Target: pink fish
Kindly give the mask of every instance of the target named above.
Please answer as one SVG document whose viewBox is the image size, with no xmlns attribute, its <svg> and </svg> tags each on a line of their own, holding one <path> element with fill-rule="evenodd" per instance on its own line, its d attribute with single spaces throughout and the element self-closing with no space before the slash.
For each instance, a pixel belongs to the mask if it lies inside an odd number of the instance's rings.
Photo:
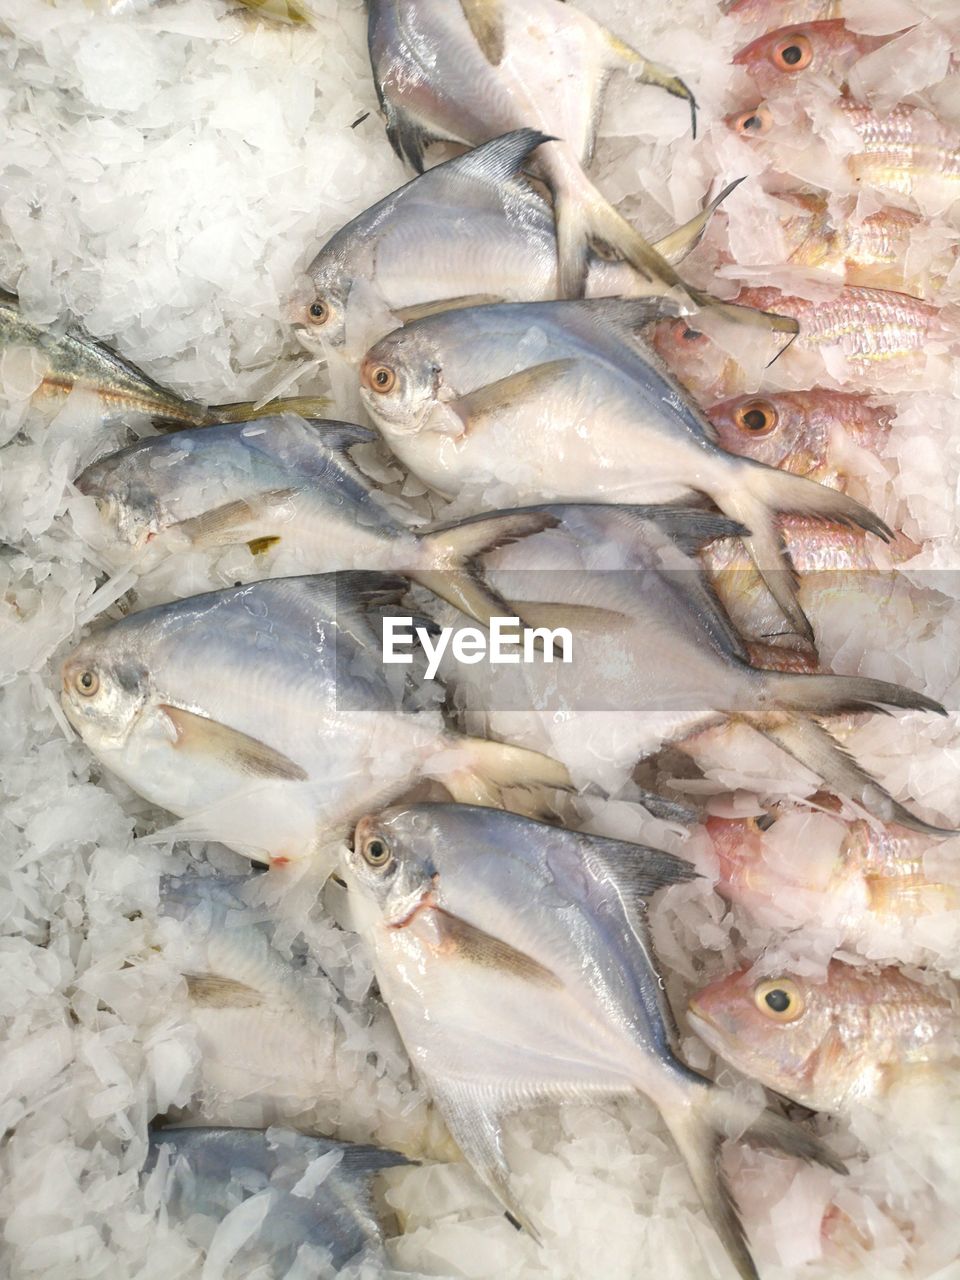
<svg viewBox="0 0 960 1280">
<path fill-rule="evenodd" d="M 960 1005 L 955 988 L 940 988 L 911 980 L 896 968 L 873 969 L 850 966 L 835 960 L 829 964 L 825 980 L 817 981 L 795 974 L 760 976 L 752 969 L 742 969 L 698 992 L 689 1002 L 688 1019 L 693 1029 L 723 1060 L 772 1089 L 813 1109 L 841 1112 L 857 1102 L 878 1102 L 893 1084 L 921 1071 L 937 1073 L 960 1056 Z"/>
<path fill-rule="evenodd" d="M 806 71 L 839 84 L 844 84 L 849 70 L 861 57 L 888 43 L 896 36 L 867 36 L 851 31 L 842 20 L 836 18 L 782 26 L 761 36 L 739 50 L 732 60 L 735 65 L 742 66 L 763 94 L 774 94 L 801 81 Z"/>
</svg>

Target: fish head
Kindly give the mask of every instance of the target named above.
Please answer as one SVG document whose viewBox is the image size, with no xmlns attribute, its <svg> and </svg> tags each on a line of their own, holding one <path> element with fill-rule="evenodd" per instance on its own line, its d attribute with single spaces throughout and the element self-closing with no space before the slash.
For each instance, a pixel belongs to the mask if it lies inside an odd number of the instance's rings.
<svg viewBox="0 0 960 1280">
<path fill-rule="evenodd" d="M 773 114 L 766 103 L 761 103 L 753 107 L 726 117 L 726 122 L 729 128 L 741 137 L 751 141 L 765 137 L 771 133 L 775 124 Z"/>
<path fill-rule="evenodd" d="M 832 19 L 785 26 L 766 33 L 739 50 L 733 58 L 733 64 L 742 67 L 763 93 L 777 92 L 802 80 L 804 71 L 829 76 L 842 76 L 860 52 L 860 42 L 841 20 Z"/>
<path fill-rule="evenodd" d="M 372 932 L 375 928 L 396 929 L 403 928 L 422 907 L 436 904 L 439 875 L 433 857 L 437 837 L 429 816 L 421 807 L 397 808 L 361 818 L 355 827 L 352 842 L 342 853 L 341 867 L 351 900 L 351 912 L 355 926 L 362 933 Z"/>
<path fill-rule="evenodd" d="M 360 366 L 360 393 L 362 401 L 374 420 L 396 434 L 413 435 L 422 428 L 436 406 L 443 381 L 442 357 L 438 346 L 431 338 L 429 332 L 419 325 L 393 331 L 369 349 Z"/>
<path fill-rule="evenodd" d="M 721 895 L 733 901 L 751 901 L 763 886 L 756 883 L 758 868 L 762 874 L 763 864 L 762 857 L 763 833 L 755 818 L 728 819 L 711 816 L 706 823 L 706 830 L 711 840 L 718 865 L 716 889 Z M 767 896 L 761 892 L 761 897 L 765 900 Z"/>
<path fill-rule="evenodd" d="M 751 968 L 742 969 L 702 989 L 689 1002 L 688 1019 L 693 1029 L 715 1053 L 742 1072 L 787 1095 L 796 1096 L 817 1064 L 818 1055 L 830 1036 L 832 1022 L 824 986 L 795 975 L 782 974 L 758 978 Z"/>
<path fill-rule="evenodd" d="M 346 335 L 345 302 L 334 289 L 327 289 L 318 284 L 315 294 L 299 306 L 293 322 L 298 340 L 311 352 L 321 355 L 327 347 L 341 348 L 344 344 Z"/>
<path fill-rule="evenodd" d="M 149 674 L 137 656 L 123 644 L 119 646 L 105 634 L 94 634 L 81 643 L 63 662 L 61 670 L 61 705 L 71 724 L 93 750 L 122 747 L 133 731 L 149 698 Z"/>
<path fill-rule="evenodd" d="M 74 482 L 78 491 L 94 500 L 100 519 L 105 549 L 111 546 L 139 551 L 162 526 L 163 514 L 157 499 L 157 490 L 145 478 L 140 448 L 136 445 L 95 461 L 82 471 Z"/>
<path fill-rule="evenodd" d="M 707 410 L 707 415 L 714 427 L 720 444 L 729 452 L 754 459 L 767 465 L 806 475 L 822 463 L 825 442 L 822 437 L 822 415 L 810 415 L 802 396 L 784 393 L 773 395 L 744 395 L 721 402 Z"/>
</svg>

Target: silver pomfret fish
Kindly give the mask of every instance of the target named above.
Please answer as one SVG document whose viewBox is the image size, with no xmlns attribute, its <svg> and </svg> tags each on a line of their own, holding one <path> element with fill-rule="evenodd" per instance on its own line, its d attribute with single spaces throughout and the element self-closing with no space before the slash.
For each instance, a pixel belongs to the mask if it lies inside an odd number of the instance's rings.
<svg viewBox="0 0 960 1280">
<path fill-rule="evenodd" d="M 691 879 L 690 865 L 656 850 L 456 805 L 415 805 L 362 819 L 341 862 L 356 925 L 370 947 L 380 988 L 417 1070 L 475 1172 L 521 1222 L 529 1221 L 513 1191 L 500 1136 L 503 1116 L 539 1103 L 624 1098 L 641 1093 L 655 1103 L 683 1156 L 708 1215 L 743 1278 L 757 1275 L 718 1157 L 719 1144 L 730 1130 L 840 1170 L 841 1164 L 814 1137 L 768 1112 L 757 1113 L 684 1066 L 671 1052 L 671 1019 L 647 933 L 646 902 L 659 887 Z"/>
<path fill-rule="evenodd" d="M 219 1273 L 227 1277 L 248 1277 L 254 1269 L 258 1277 L 282 1279 L 305 1266 L 314 1277 L 331 1277 L 360 1254 L 374 1249 L 385 1265 L 382 1229 L 373 1194 L 373 1181 L 381 1171 L 411 1163 L 403 1156 L 389 1150 L 334 1141 L 278 1128 L 263 1130 L 243 1128 L 171 1127 L 151 1130 L 145 1175 L 160 1168 L 161 1198 L 168 1213 L 179 1222 L 199 1214 L 220 1222 L 255 1198 L 263 1212 L 248 1217 L 250 1232 Z M 309 1186 L 319 1174 L 318 1185 Z"/>
<path fill-rule="evenodd" d="M 228 424 L 148 438 L 90 464 L 76 480 L 77 489 L 96 500 L 103 524 L 103 549 L 111 558 L 148 564 L 158 551 L 246 544 L 255 555 L 278 545 L 292 553 L 298 574 L 363 569 L 405 573 L 486 624 L 492 615 L 508 616 L 509 608 L 483 582 L 473 560 L 486 550 L 551 525 L 553 517 L 543 512 L 506 512 L 425 532 L 411 530 L 350 458 L 349 449 L 377 439 L 369 429 L 339 422 L 306 422 L 292 415 L 243 424 Z"/>
<path fill-rule="evenodd" d="M 62 702 L 68 718 L 102 763 L 147 799 L 184 819 L 174 830 L 180 837 L 216 839 L 251 857 L 282 863 L 318 854 L 358 812 L 402 795 L 423 776 L 439 777 L 451 795 L 500 803 L 512 788 L 542 781 L 549 787 L 568 785 L 567 771 L 554 761 L 530 752 L 451 733 L 414 680 L 382 665 L 379 606 L 392 607 L 405 589 L 404 581 L 375 574 L 333 574 L 268 581 L 199 596 L 133 614 L 86 638 L 64 662 Z"/>
<path fill-rule="evenodd" d="M 603 300 L 473 307 L 428 317 L 382 339 L 367 353 L 360 370 L 362 400 L 393 451 L 424 482 L 448 496 L 495 480 L 510 485 L 517 501 L 673 502 L 704 494 L 751 531 L 745 542 L 766 583 L 795 630 L 809 639 L 813 635 L 798 603 L 791 570 L 782 548 L 776 522 L 778 512 L 791 511 L 857 525 L 886 538 L 890 533 L 881 520 L 848 496 L 722 450 L 710 424 L 678 382 L 635 339 L 637 328 L 671 309 L 660 299 Z"/>
<path fill-rule="evenodd" d="M 577 296 L 582 291 L 588 240 L 604 239 L 649 277 L 660 279 L 667 288 L 683 284 L 664 260 L 617 214 L 586 177 L 583 167 L 592 153 L 603 87 L 615 69 L 632 70 L 638 77 L 694 104 L 691 92 L 676 76 L 650 62 L 576 8 L 556 0 L 529 0 L 521 7 L 490 0 L 437 3 L 427 0 L 370 0 L 368 40 L 374 76 L 393 148 L 421 172 L 425 146 L 434 138 L 475 146 L 519 127 L 537 129 L 554 140 L 542 147 L 537 162 L 554 198 L 560 247 L 560 296 Z"/>
<path fill-rule="evenodd" d="M 329 239 L 308 268 L 316 296 L 304 306 L 297 332 L 306 346 L 355 347 L 354 327 L 363 327 L 371 300 L 400 320 L 412 318 L 435 304 L 436 308 L 485 301 L 546 300 L 557 297 L 557 236 L 553 207 L 522 171 L 536 149 L 549 139 L 532 129 L 507 134 L 425 172 L 362 213 Z M 624 262 L 610 260 L 591 250 L 588 254 L 585 291 L 588 296 L 641 296 L 651 292 L 649 281 Z M 728 186 L 697 216 L 653 246 L 672 264 L 682 259 L 699 241 L 713 211 L 737 183 Z M 370 336 L 366 346 L 394 326 L 389 324 Z M 351 304 L 351 293 L 360 284 L 361 302 Z"/>
<path fill-rule="evenodd" d="M 748 724 L 826 782 L 835 794 L 847 796 L 876 817 L 938 836 L 954 834 L 919 819 L 872 778 L 819 721 L 833 715 L 895 707 L 944 713 L 938 702 L 893 683 L 856 676 L 759 669 L 708 586 L 694 555 L 703 545 L 743 531 L 721 514 L 693 510 L 596 505 L 549 508 L 561 519 L 560 528 L 499 550 L 487 568 L 493 585 L 533 626 L 570 626 L 575 638 L 572 663 L 556 666 L 477 667 L 448 673 L 449 683 L 467 709 L 482 708 L 487 732 L 551 752 L 579 769 L 584 758 L 619 769 L 712 726 L 730 722 Z"/>
</svg>

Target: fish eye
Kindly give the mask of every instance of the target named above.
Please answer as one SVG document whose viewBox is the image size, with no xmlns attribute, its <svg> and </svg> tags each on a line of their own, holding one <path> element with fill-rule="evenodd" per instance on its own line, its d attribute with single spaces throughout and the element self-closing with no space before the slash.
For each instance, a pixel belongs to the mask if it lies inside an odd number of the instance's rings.
<svg viewBox="0 0 960 1280">
<path fill-rule="evenodd" d="M 392 860 L 392 854 L 388 844 L 378 834 L 364 842 L 361 851 L 364 860 L 372 867 L 379 869 L 388 865 Z"/>
<path fill-rule="evenodd" d="M 99 678 L 95 672 L 88 670 L 84 670 L 76 677 L 75 684 L 77 689 L 80 694 L 86 697 L 93 697 L 98 691 L 100 686 L 100 682 Z"/>
<path fill-rule="evenodd" d="M 744 136 L 761 136 L 769 132 L 773 123 L 772 115 L 766 106 L 762 105 L 753 110 L 742 113 L 733 120 L 733 130 Z"/>
<path fill-rule="evenodd" d="M 385 365 L 377 365 L 370 371 L 368 379 L 371 389 L 380 394 L 388 394 L 395 387 L 397 379 L 394 370 Z"/>
<path fill-rule="evenodd" d="M 778 69 L 791 73 L 801 71 L 810 65 L 813 58 L 813 49 L 809 40 L 801 34 L 795 33 L 777 43 L 773 51 L 773 60 Z"/>
<path fill-rule="evenodd" d="M 769 434 L 776 426 L 778 421 L 778 414 L 776 408 L 767 400 L 758 399 L 748 401 L 738 407 L 734 414 L 734 420 L 736 424 L 743 432 L 752 436 L 760 436 Z"/>
<path fill-rule="evenodd" d="M 320 326 L 326 324 L 330 317 L 330 308 L 323 300 L 317 299 L 309 306 L 308 311 L 310 322 L 315 325 Z"/>
<path fill-rule="evenodd" d="M 800 1017 L 804 1010 L 804 1002 L 802 994 L 794 982 L 786 978 L 761 981 L 754 989 L 754 1001 L 756 1006 L 768 1019 L 781 1023 L 789 1023 Z"/>
<path fill-rule="evenodd" d="M 679 341 L 687 345 L 701 341 L 704 337 L 703 333 L 689 326 L 685 320 L 681 319 L 676 322 L 674 329 L 675 334 Z"/>
</svg>

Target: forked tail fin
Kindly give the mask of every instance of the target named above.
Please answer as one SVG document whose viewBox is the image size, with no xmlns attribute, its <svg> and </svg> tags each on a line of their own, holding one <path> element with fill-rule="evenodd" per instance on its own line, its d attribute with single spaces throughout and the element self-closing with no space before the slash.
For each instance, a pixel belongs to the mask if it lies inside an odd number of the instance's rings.
<svg viewBox="0 0 960 1280">
<path fill-rule="evenodd" d="M 434 775 L 441 781 L 456 802 L 504 809 L 534 818 L 556 817 L 559 811 L 562 793 L 572 790 L 572 781 L 566 767 L 554 759 L 537 751 L 479 738 L 464 738 L 450 741 L 460 758 L 452 767 Z"/>
<path fill-rule="evenodd" d="M 721 1164 L 721 1148 L 726 1137 L 742 1135 L 745 1140 L 769 1147 L 807 1161 L 819 1163 L 840 1173 L 846 1173 L 845 1167 L 814 1134 L 766 1110 L 753 1119 L 755 1112 L 733 1095 L 704 1081 L 692 1098 L 689 1105 L 664 1114 L 664 1119 L 687 1166 L 706 1213 L 743 1280 L 759 1280 L 759 1275 L 749 1247 L 738 1207 Z"/>
</svg>

